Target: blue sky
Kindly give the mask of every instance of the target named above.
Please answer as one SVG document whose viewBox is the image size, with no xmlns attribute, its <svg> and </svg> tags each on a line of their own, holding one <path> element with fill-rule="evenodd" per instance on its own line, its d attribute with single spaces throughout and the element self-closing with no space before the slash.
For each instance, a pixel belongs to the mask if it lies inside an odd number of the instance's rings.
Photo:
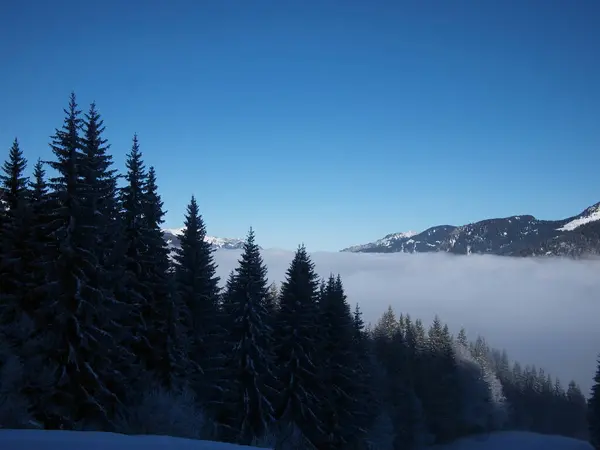
<svg viewBox="0 0 600 450">
<path fill-rule="evenodd" d="M 337 250 L 348 245 L 369 242 L 391 232 L 423 229 L 436 224 L 461 224 L 485 218 L 529 213 L 544 219 L 571 216 L 600 199 L 600 3 L 594 0 L 344 1 L 311 0 L 127 1 L 108 0 L 101 2 L 23 0 L 5 3 L 0 9 L 0 148 L 8 149 L 16 135 L 30 161 L 50 157 L 49 137 L 61 123 L 70 91 L 75 91 L 82 108 L 95 100 L 104 118 L 115 159 L 120 169 L 137 131 L 147 165 L 155 165 L 167 214 L 165 227 L 180 227 L 189 196 L 196 194 L 210 235 L 242 238 L 252 225 L 262 246 L 292 248 L 303 241 L 311 250 Z"/>
</svg>

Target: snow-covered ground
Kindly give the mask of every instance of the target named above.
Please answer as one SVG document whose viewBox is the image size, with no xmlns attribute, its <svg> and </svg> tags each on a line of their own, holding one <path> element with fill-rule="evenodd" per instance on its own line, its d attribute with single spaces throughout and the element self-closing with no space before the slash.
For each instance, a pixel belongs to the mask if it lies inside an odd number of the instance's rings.
<svg viewBox="0 0 600 450">
<path fill-rule="evenodd" d="M 37 430 L 0 430 L 0 449 L 5 450 L 114 450 L 133 450 L 137 448 L 149 450 L 248 450 L 257 448 L 229 444 L 185 439 L 163 436 L 130 436 L 111 433 L 97 432 L 47 431 Z M 437 450 L 593 450 L 590 444 L 577 440 L 559 436 L 548 436 L 525 432 L 501 432 L 462 439 L 449 445 L 433 447 Z"/>
<path fill-rule="evenodd" d="M 572 231 L 581 226 L 588 223 L 600 220 L 600 204 L 596 204 L 588 208 L 580 214 L 578 218 L 571 221 L 567 223 L 562 227 L 557 230 L 564 231 Z"/>
<path fill-rule="evenodd" d="M 592 446 L 588 443 L 583 441 L 560 436 L 550 436 L 527 432 L 500 432 L 487 435 L 474 436 L 462 439 L 448 445 L 434 447 L 435 450 L 593 450 Z"/>
<path fill-rule="evenodd" d="M 0 430 L 0 450 L 133 450 L 137 449 L 150 450 L 250 450 L 256 448 L 231 444 L 195 440 L 162 436 L 131 436 L 112 433 L 98 432 L 54 431 L 46 430 Z"/>
</svg>

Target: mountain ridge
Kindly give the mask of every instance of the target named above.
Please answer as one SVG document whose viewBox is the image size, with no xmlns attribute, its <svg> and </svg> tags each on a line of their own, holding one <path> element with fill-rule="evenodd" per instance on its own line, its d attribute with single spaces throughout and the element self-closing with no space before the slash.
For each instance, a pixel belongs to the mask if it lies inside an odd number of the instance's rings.
<svg viewBox="0 0 600 450">
<path fill-rule="evenodd" d="M 209 243 L 215 249 L 226 249 L 235 250 L 243 248 L 245 240 L 236 238 L 223 238 L 211 236 L 206 236 L 205 241 Z M 183 231 L 183 228 L 166 228 L 162 230 L 164 239 L 165 239 L 171 251 L 180 247 L 180 239 L 179 237 Z"/>
<path fill-rule="evenodd" d="M 600 202 L 590 206 L 577 215 L 557 220 L 540 220 L 531 215 L 518 215 L 506 217 L 485 219 L 480 221 L 458 226 L 454 225 L 440 225 L 429 228 L 419 233 L 414 232 L 389 234 L 371 243 L 356 245 L 342 249 L 341 252 L 367 253 L 411 253 L 444 252 L 456 254 L 492 254 L 504 256 L 561 256 L 582 257 L 589 254 L 595 255 L 600 254 Z"/>
</svg>

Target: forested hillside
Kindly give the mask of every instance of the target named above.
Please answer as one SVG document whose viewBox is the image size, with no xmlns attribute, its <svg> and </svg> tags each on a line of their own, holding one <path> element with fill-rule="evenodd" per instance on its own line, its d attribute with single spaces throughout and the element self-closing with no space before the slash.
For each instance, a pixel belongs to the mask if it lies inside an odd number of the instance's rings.
<svg viewBox="0 0 600 450">
<path fill-rule="evenodd" d="M 409 449 L 428 444 L 443 443 L 471 434 L 516 429 L 588 439 L 586 397 L 574 382 L 562 382 L 539 368 L 511 361 L 506 352 L 491 348 L 482 336 L 468 337 L 464 329 L 454 335 L 439 318 L 427 326 L 402 309 L 401 301 L 383 313 L 377 324 L 364 325 L 360 309 L 345 294 L 343 280 L 336 274 L 320 280 L 306 248 L 300 245 L 281 284 L 270 284 L 253 229 L 249 230 L 237 269 L 225 280 L 219 280 L 198 199 L 190 198 L 179 249 L 172 261 L 161 230 L 164 209 L 158 187 L 159 173 L 144 163 L 141 143 L 134 134 L 124 174 L 118 174 L 113 165 L 101 117 L 94 103 L 82 114 L 72 94 L 63 122 L 52 137 L 47 161 L 36 161 L 31 178 L 25 175 L 28 162 L 16 138 L 3 165 L 0 226 L 0 427 L 114 431 L 132 434 L 154 433 L 284 448 L 321 449 Z"/>
</svg>

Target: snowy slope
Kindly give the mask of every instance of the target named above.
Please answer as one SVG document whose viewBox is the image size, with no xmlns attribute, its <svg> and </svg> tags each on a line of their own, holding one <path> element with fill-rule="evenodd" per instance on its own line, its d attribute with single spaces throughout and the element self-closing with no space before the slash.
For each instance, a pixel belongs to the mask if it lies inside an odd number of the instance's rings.
<svg viewBox="0 0 600 450">
<path fill-rule="evenodd" d="M 151 450 L 258 450 L 258 448 L 222 443 L 186 439 L 163 436 L 130 436 L 112 433 L 96 432 L 54 431 L 38 430 L 0 430 L 0 449 L 5 450 L 115 450 L 132 450 L 136 449 Z M 437 450 L 593 450 L 590 444 L 579 440 L 558 436 L 549 436 L 526 432 L 501 432 L 487 435 L 466 438 L 447 445 L 438 446 L 431 448 Z"/>
<path fill-rule="evenodd" d="M 102 432 L 88 432 L 41 430 L 0 430 L 0 449 L 5 450 L 126 450 L 142 449 L 147 450 L 249 450 L 257 448 L 231 444 L 194 440 L 164 436 L 132 436 Z"/>
<path fill-rule="evenodd" d="M 587 223 L 594 222 L 600 220 L 600 203 L 592 206 L 583 211 L 580 215 L 576 216 L 573 220 L 571 220 L 563 226 L 557 229 L 563 231 L 571 231 Z"/>
<path fill-rule="evenodd" d="M 388 247 L 395 241 L 404 239 L 408 239 L 418 234 L 417 232 L 413 231 L 409 231 L 403 232 L 389 234 L 382 238 L 372 243 L 357 245 L 347 248 L 342 251 L 357 252 L 361 252 L 367 250 L 371 248 L 380 247 Z"/>
<path fill-rule="evenodd" d="M 593 450 L 592 446 L 588 443 L 583 441 L 565 437 L 544 435 L 527 432 L 499 432 L 488 435 L 484 435 L 465 438 L 450 444 L 433 447 L 436 450 Z"/>
</svg>

